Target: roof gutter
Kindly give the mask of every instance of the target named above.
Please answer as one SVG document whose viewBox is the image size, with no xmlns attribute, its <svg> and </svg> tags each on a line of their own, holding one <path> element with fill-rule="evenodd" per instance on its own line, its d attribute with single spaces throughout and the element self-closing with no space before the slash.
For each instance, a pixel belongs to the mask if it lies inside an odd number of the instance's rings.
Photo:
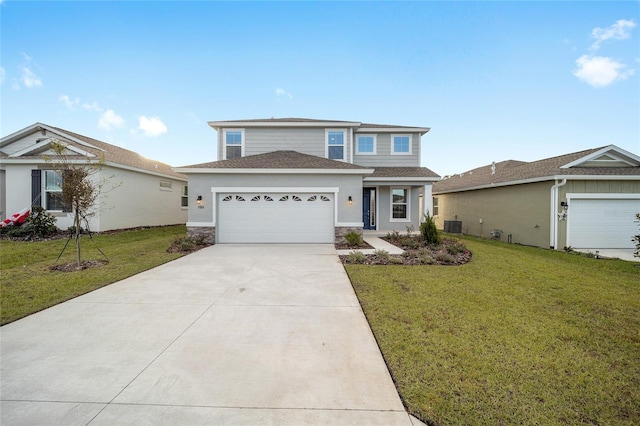
<svg viewBox="0 0 640 426">
<path fill-rule="evenodd" d="M 560 183 L 556 178 L 555 183 L 551 188 L 550 191 L 550 249 L 556 249 L 558 241 L 558 224 L 559 220 L 558 213 L 558 188 L 565 185 L 567 183 L 567 179 L 565 177 Z"/>
</svg>

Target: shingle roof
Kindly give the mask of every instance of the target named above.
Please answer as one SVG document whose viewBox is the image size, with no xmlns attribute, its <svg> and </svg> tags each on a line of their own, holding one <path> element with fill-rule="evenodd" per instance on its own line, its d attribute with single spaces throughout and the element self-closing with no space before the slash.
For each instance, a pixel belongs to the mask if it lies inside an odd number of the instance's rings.
<svg viewBox="0 0 640 426">
<path fill-rule="evenodd" d="M 594 175 L 613 176 L 640 176 L 640 167 L 581 167 L 561 168 L 561 167 L 608 147 L 601 147 L 531 162 L 526 162 L 511 160 L 495 163 L 495 174 L 492 165 L 488 165 L 446 178 L 434 184 L 433 189 L 434 194 L 438 193 L 465 190 L 493 185 L 506 185 L 533 179 L 553 179 L 559 176 L 590 176 Z"/>
<path fill-rule="evenodd" d="M 99 157 L 103 154 L 106 161 L 148 171 L 167 175 L 186 180 L 186 176 L 173 171 L 170 165 L 151 159 L 142 156 L 135 152 L 82 135 L 61 128 L 50 126 L 51 128 L 69 136 L 87 143 L 99 149 L 92 148 L 84 145 L 78 147 Z"/>
<path fill-rule="evenodd" d="M 409 178 L 418 177 L 441 178 L 438 174 L 425 167 L 375 167 L 375 171 L 370 177 L 374 178 L 379 177 L 407 177 Z"/>
<path fill-rule="evenodd" d="M 360 169 L 365 170 L 369 168 L 301 153 L 294 151 L 275 151 L 268 153 L 253 155 L 237 158 L 193 165 L 181 167 L 182 168 L 218 168 L 241 169 L 334 169 L 332 170 L 347 169 L 355 170 Z"/>
<path fill-rule="evenodd" d="M 398 125 L 382 124 L 362 123 L 355 121 L 333 120 L 314 119 L 289 117 L 290 118 L 271 118 L 251 119 L 231 120 L 213 121 L 208 124 L 214 123 L 219 126 L 220 124 L 233 126 L 234 124 L 239 125 L 250 123 L 254 123 L 258 124 L 263 123 L 267 124 L 290 123 L 299 123 L 310 124 L 317 123 L 320 125 L 324 125 L 327 123 L 332 123 L 336 125 L 349 125 L 361 128 L 375 128 L 382 129 L 386 128 L 391 129 L 397 128 L 408 129 L 416 129 L 416 131 L 424 131 L 425 129 L 421 127 Z"/>
</svg>

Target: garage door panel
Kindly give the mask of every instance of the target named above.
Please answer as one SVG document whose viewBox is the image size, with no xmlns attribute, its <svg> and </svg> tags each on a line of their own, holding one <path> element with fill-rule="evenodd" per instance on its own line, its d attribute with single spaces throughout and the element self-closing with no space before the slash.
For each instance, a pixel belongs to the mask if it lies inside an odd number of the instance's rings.
<svg viewBox="0 0 640 426">
<path fill-rule="evenodd" d="M 333 243 L 334 237 L 333 214 L 334 216 L 333 194 L 293 194 L 271 193 L 269 194 L 221 194 L 218 205 L 217 238 L 219 243 Z"/>
<path fill-rule="evenodd" d="M 571 199 L 568 217 L 568 245 L 577 248 L 635 248 L 630 238 L 638 232 L 638 225 L 635 221 L 635 214 L 640 212 L 640 199 Z"/>
</svg>

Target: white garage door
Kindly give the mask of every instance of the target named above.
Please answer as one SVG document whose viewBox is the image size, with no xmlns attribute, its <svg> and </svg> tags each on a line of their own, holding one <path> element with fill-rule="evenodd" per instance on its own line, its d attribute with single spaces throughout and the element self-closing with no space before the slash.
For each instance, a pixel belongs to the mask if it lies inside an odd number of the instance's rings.
<svg viewBox="0 0 640 426">
<path fill-rule="evenodd" d="M 218 195 L 218 216 L 216 234 L 219 243 L 334 243 L 334 195 L 327 193 L 224 193 Z"/>
<path fill-rule="evenodd" d="M 569 204 L 568 221 L 568 245 L 575 248 L 635 248 L 631 238 L 638 233 L 638 223 L 635 223 L 635 214 L 640 212 L 640 199 L 572 199 Z"/>
</svg>

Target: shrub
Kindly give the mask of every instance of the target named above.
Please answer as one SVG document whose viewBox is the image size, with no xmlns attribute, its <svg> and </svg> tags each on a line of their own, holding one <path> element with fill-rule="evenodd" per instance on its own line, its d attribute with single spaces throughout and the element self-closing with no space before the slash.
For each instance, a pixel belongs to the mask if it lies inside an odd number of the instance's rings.
<svg viewBox="0 0 640 426">
<path fill-rule="evenodd" d="M 390 257 L 389 262 L 392 264 L 404 264 L 404 260 L 400 258 L 396 257 Z"/>
<path fill-rule="evenodd" d="M 390 255 L 388 251 L 384 250 L 380 249 L 382 250 L 376 250 L 374 253 L 375 257 L 383 261 L 387 261 L 388 262 L 390 258 Z"/>
<path fill-rule="evenodd" d="M 418 258 L 421 264 L 428 265 L 433 264 L 434 262 L 433 256 L 432 258 L 430 254 L 422 254 L 424 255 L 420 255 Z"/>
<path fill-rule="evenodd" d="M 451 264 L 455 263 L 456 259 L 453 255 L 445 251 L 440 251 L 435 254 L 435 259 L 439 262 L 447 264 Z"/>
<path fill-rule="evenodd" d="M 456 255 L 464 252 L 468 250 L 467 249 L 465 245 L 457 240 L 448 239 L 444 241 L 443 242 L 444 246 L 446 250 L 449 254 Z"/>
<path fill-rule="evenodd" d="M 354 251 L 348 254 L 348 262 L 350 263 L 361 264 L 366 262 L 367 258 L 365 254 L 360 251 Z"/>
<path fill-rule="evenodd" d="M 43 238 L 57 231 L 56 222 L 56 218 L 40 206 L 34 206 L 24 225 L 25 230 L 34 234 L 38 235 Z"/>
<path fill-rule="evenodd" d="M 344 238 L 350 246 L 356 246 L 358 247 L 362 245 L 362 236 L 358 233 L 354 231 L 352 231 L 344 235 Z"/>
<path fill-rule="evenodd" d="M 400 245 L 405 248 L 410 249 L 419 249 L 422 245 L 420 241 L 414 238 L 410 237 L 403 237 L 400 241 Z"/>
<path fill-rule="evenodd" d="M 387 233 L 386 238 L 390 240 L 395 241 L 399 239 L 400 235 L 398 231 L 394 230 L 395 231 L 389 232 Z"/>
<path fill-rule="evenodd" d="M 428 213 L 424 215 L 424 222 L 420 224 L 420 231 L 423 239 L 426 244 L 431 245 L 438 245 L 440 242 L 440 237 L 437 231 L 435 223 L 432 216 L 431 217 Z"/>
</svg>

